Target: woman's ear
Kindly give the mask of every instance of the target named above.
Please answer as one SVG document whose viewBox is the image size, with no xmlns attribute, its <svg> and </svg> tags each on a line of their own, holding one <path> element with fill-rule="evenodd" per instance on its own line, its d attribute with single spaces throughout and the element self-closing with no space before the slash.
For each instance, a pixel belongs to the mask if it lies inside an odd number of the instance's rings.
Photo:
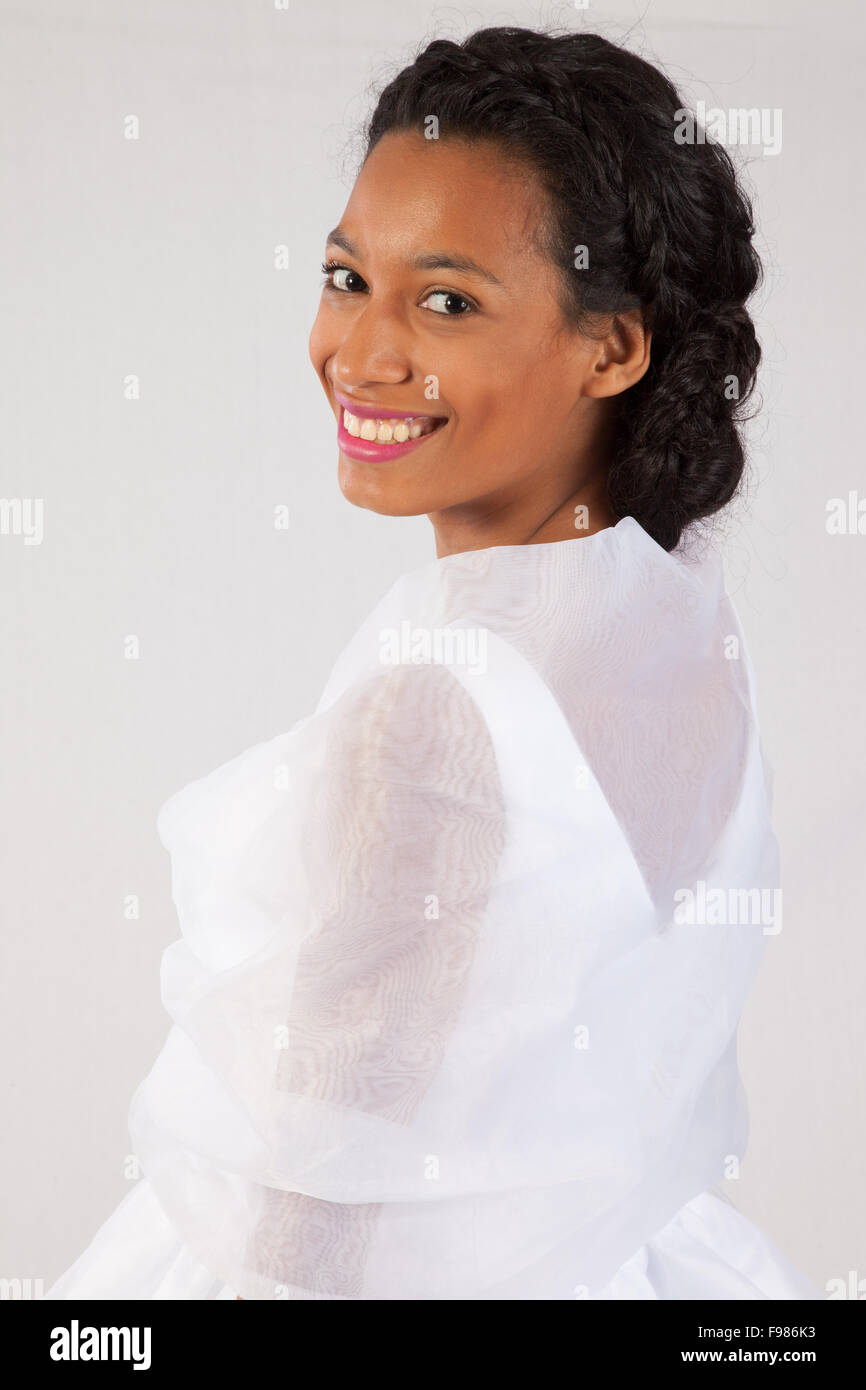
<svg viewBox="0 0 866 1390">
<path fill-rule="evenodd" d="M 585 379 L 582 394 L 588 397 L 601 398 L 619 394 L 633 385 L 643 377 L 649 366 L 652 333 L 647 324 L 644 308 L 637 308 L 612 315 L 608 318 L 606 332 L 598 341 L 598 349 Z"/>
</svg>

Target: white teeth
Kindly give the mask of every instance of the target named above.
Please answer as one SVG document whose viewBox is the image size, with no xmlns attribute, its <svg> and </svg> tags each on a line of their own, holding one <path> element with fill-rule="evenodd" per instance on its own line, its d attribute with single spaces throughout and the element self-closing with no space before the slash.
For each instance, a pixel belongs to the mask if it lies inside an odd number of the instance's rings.
<svg viewBox="0 0 866 1390">
<path fill-rule="evenodd" d="M 414 439 L 432 431 L 434 427 L 433 417 L 383 418 L 357 417 L 343 408 L 343 424 L 347 432 L 354 437 L 373 442 L 387 443 L 392 442 L 402 443 L 410 438 Z"/>
</svg>

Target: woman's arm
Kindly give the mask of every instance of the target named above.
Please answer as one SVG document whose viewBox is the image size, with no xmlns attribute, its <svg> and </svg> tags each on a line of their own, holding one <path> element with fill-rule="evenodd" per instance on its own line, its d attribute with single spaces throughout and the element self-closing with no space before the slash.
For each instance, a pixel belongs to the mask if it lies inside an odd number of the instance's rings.
<svg viewBox="0 0 866 1390">
<path fill-rule="evenodd" d="M 278 1060 L 277 1088 L 408 1126 L 438 1069 L 461 1008 L 486 907 L 488 892 L 504 842 L 504 815 L 494 754 L 486 724 L 463 686 L 444 667 L 396 667 L 378 677 L 333 725 L 332 741 L 308 830 L 306 851 L 317 925 L 302 943 L 287 1018 L 289 1044 Z M 253 1243 L 254 1267 L 290 1298 L 294 1289 L 325 1296 L 361 1297 L 365 1262 L 381 1211 L 378 1203 L 333 1203 L 295 1191 L 267 1188 Z"/>
</svg>

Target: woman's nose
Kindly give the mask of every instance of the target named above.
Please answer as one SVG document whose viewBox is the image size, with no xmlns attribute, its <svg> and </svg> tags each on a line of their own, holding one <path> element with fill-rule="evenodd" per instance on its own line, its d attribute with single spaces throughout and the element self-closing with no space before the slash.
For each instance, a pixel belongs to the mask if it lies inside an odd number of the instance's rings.
<svg viewBox="0 0 866 1390">
<path fill-rule="evenodd" d="M 347 325 L 334 355 L 334 372 L 338 383 L 348 390 L 358 389 L 366 382 L 397 384 L 412 376 L 411 353 L 405 324 L 400 322 L 399 316 L 368 303 Z"/>
</svg>

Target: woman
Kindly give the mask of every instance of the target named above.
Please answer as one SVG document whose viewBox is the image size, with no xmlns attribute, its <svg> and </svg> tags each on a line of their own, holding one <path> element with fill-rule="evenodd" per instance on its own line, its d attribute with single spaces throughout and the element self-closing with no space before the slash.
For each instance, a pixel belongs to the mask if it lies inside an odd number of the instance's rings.
<svg viewBox="0 0 866 1390">
<path fill-rule="evenodd" d="M 338 660 L 315 713 L 176 794 L 159 813 L 184 937 L 165 953 L 162 994 L 176 1026 L 132 1103 L 130 1127 L 145 1176 L 47 1297 L 366 1299 L 813 1299 L 821 1295 L 728 1200 L 748 1129 L 736 1058 L 736 1023 L 765 944 L 781 927 L 777 865 L 748 659 L 715 552 L 697 525 L 735 496 L 745 463 L 739 427 L 761 355 L 746 304 L 759 279 L 750 209 L 723 148 L 674 139 L 681 99 L 659 70 L 599 37 L 503 28 L 430 44 L 382 93 L 368 127 L 365 159 L 339 225 L 330 235 L 310 355 L 337 422 L 340 489 L 353 504 L 393 516 L 428 514 L 438 557 L 393 585 Z"/>
</svg>

